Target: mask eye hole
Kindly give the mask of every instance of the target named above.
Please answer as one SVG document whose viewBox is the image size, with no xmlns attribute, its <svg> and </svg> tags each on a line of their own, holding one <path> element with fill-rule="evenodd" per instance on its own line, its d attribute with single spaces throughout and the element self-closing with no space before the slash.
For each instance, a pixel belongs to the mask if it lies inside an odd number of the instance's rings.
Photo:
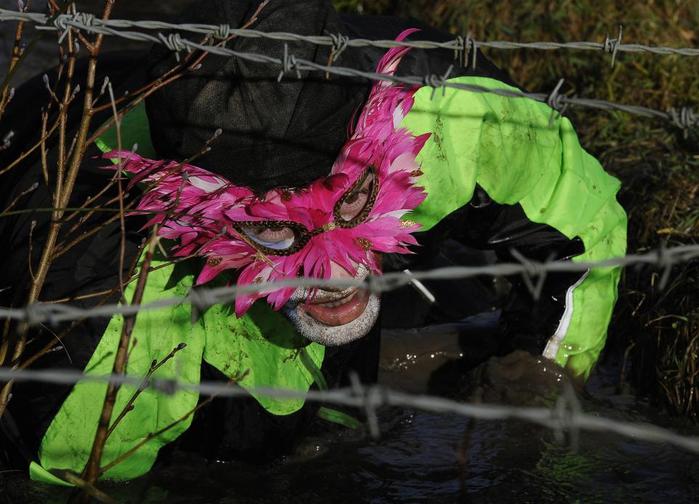
<svg viewBox="0 0 699 504">
<path fill-rule="evenodd" d="M 236 230 L 254 247 L 265 253 L 273 255 L 289 255 L 294 253 L 300 249 L 305 243 L 304 234 L 298 224 L 289 222 L 244 222 L 235 226 Z"/>
<path fill-rule="evenodd" d="M 343 227 L 350 227 L 359 223 L 366 219 L 374 203 L 378 189 L 378 184 L 374 167 L 370 166 L 351 188 L 341 197 L 336 204 L 334 210 L 335 219 L 337 224 Z"/>
</svg>

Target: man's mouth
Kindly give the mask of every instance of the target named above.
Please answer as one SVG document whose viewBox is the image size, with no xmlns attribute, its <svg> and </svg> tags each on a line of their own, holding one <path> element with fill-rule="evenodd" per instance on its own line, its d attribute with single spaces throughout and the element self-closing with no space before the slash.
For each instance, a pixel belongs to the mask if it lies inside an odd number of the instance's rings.
<svg viewBox="0 0 699 504">
<path fill-rule="evenodd" d="M 338 292 L 333 292 L 322 290 L 317 291 L 315 295 L 307 301 L 298 305 L 298 309 L 304 312 L 317 321 L 328 326 L 338 326 L 346 324 L 358 318 L 365 310 L 369 301 L 370 293 L 365 290 L 354 287 Z"/>
</svg>

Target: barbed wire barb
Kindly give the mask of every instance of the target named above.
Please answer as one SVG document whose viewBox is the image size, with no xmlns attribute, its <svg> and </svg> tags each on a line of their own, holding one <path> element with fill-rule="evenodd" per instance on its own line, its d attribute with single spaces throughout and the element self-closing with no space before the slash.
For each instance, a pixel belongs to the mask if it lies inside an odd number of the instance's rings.
<svg viewBox="0 0 699 504">
<path fill-rule="evenodd" d="M 611 54 L 611 67 L 613 68 L 615 64 L 618 52 L 622 42 L 623 30 L 623 26 L 619 24 L 618 34 L 616 38 L 610 39 L 608 35 L 606 37 L 604 43 L 604 50 Z"/>
</svg>

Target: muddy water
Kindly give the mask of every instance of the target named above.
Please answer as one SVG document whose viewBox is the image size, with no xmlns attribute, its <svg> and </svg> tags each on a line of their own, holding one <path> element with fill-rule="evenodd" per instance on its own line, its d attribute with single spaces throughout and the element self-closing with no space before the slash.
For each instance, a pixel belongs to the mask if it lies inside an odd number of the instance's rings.
<svg viewBox="0 0 699 504">
<path fill-rule="evenodd" d="M 294 454 L 270 464 L 212 463 L 180 452 L 140 481 L 103 487 L 118 502 L 177 503 L 239 503 L 414 502 L 604 502 L 699 502 L 699 458 L 671 447 L 627 439 L 608 433 L 581 433 L 577 450 L 571 449 L 569 440 L 557 441 L 550 430 L 512 421 L 469 421 L 464 418 L 395 408 L 380 410 L 381 437 L 374 442 L 363 432 L 342 430 L 305 440 Z M 450 326 L 424 331 L 387 331 L 384 340 L 381 382 L 414 392 L 451 388 L 456 398 L 507 401 L 522 405 L 550 404 L 560 383 L 558 370 L 522 353 L 486 363 L 470 382 L 436 383 L 453 375 L 440 372 L 463 353 Z M 690 428 L 672 422 L 646 403 L 631 396 L 616 393 L 613 384 L 617 371 L 611 364 L 601 368 L 580 398 L 584 410 L 603 416 L 638 422 L 651 422 L 696 435 Z M 65 503 L 69 492 L 31 483 L 21 474 L 5 473 L 1 502 Z"/>
</svg>

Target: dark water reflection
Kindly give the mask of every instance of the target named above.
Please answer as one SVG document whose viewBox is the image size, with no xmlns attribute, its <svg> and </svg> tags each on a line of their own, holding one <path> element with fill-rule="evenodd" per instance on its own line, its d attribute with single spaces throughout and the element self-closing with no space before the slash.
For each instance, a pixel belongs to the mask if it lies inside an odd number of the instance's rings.
<svg viewBox="0 0 699 504">
<path fill-rule="evenodd" d="M 674 502 L 699 502 L 699 457 L 668 446 L 627 439 L 608 433 L 581 433 L 578 450 L 572 450 L 567 442 L 559 443 L 550 430 L 514 421 L 469 421 L 463 418 L 393 408 L 380 411 L 381 438 L 373 442 L 363 432 L 341 431 L 306 440 L 293 455 L 272 464 L 210 463 L 183 453 L 176 453 L 169 464 L 160 466 L 147 477 L 130 483 L 105 485 L 104 490 L 120 502 L 173 503 L 261 503 L 390 502 L 585 502 Z M 661 424 L 692 435 L 690 428 L 676 425 L 653 408 L 629 395 L 619 395 L 611 384 L 615 369 L 607 365 L 588 384 L 589 394 L 580 400 L 585 411 L 617 419 Z M 65 503 L 69 492 L 28 482 L 23 475 L 9 473 L 4 475 L 4 502 Z M 426 382 L 425 370 L 430 366 L 411 357 L 412 365 L 384 368 L 382 380 L 395 387 L 408 378 L 415 389 Z M 459 453 L 468 429 L 467 462 L 462 470 Z M 405 333 L 401 345 L 409 344 L 417 333 Z M 441 344 L 444 348 L 452 338 L 446 334 Z M 430 354 L 419 359 L 435 360 Z"/>
</svg>

